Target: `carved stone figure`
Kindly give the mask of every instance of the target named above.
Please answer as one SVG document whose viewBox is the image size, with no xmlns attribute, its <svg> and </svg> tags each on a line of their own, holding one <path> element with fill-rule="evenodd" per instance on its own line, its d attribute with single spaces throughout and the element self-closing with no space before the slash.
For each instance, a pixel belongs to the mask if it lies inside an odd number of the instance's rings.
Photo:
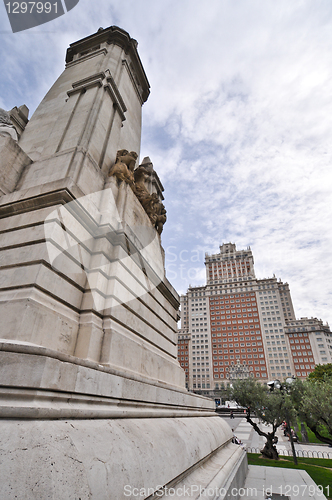
<svg viewBox="0 0 332 500">
<path fill-rule="evenodd" d="M 134 189 L 134 175 L 133 173 L 135 166 L 136 161 L 138 156 L 136 152 L 129 152 L 124 149 L 117 151 L 115 164 L 110 168 L 109 176 L 115 176 L 119 181 L 123 181 L 130 185 Z"/>
<path fill-rule="evenodd" d="M 151 172 L 141 165 L 134 171 L 135 183 L 134 191 L 136 195 L 146 212 L 150 219 L 151 223 L 155 226 L 159 235 L 162 232 L 164 223 L 166 222 L 166 211 L 164 206 L 161 202 L 157 193 L 150 194 L 146 186 L 146 181 L 150 178 Z"/>
<path fill-rule="evenodd" d="M 155 193 L 150 194 L 143 201 L 143 206 L 153 225 L 155 225 L 157 218 L 157 214 L 159 210 L 159 206 L 160 202 L 157 194 Z"/>
<path fill-rule="evenodd" d="M 163 229 L 163 227 L 167 219 L 166 214 L 166 210 L 163 204 L 161 202 L 159 205 L 159 212 L 161 212 L 157 215 L 157 219 L 155 225 L 155 226 L 159 235 L 162 233 Z"/>
<path fill-rule="evenodd" d="M 10 116 L 8 112 L 1 108 L 0 109 L 0 135 L 10 135 L 17 142 L 18 138 L 16 130 L 11 120 Z"/>
<path fill-rule="evenodd" d="M 146 186 L 146 181 L 149 179 L 150 175 L 149 171 L 143 166 L 139 166 L 134 172 L 135 186 L 134 192 L 144 208 L 149 204 L 150 200 L 150 194 Z"/>
<path fill-rule="evenodd" d="M 129 184 L 143 207 L 153 225 L 159 234 L 162 232 L 164 223 L 166 222 L 166 211 L 164 205 L 161 203 L 160 198 L 156 192 L 150 193 L 148 187 L 151 183 L 151 176 L 154 168 L 148 167 L 144 165 L 141 165 L 134 171 L 136 161 L 138 156 L 136 152 L 129 152 L 124 149 L 117 151 L 115 164 L 110 168 L 109 176 L 114 176 L 121 182 L 123 181 Z"/>
</svg>

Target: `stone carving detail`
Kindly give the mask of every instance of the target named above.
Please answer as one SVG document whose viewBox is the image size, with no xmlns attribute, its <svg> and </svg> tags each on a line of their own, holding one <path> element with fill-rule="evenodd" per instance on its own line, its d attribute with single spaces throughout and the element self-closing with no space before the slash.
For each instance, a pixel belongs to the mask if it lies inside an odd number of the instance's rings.
<svg viewBox="0 0 332 500">
<path fill-rule="evenodd" d="M 150 219 L 152 223 L 156 228 L 158 235 L 162 233 L 164 223 L 166 222 L 166 210 L 157 193 L 150 194 L 149 190 L 147 188 L 146 184 L 149 179 L 151 175 L 150 171 L 141 164 L 134 172 L 135 182 L 134 191 L 136 195 L 146 212 Z"/>
<path fill-rule="evenodd" d="M 109 176 L 115 176 L 119 181 L 123 181 L 130 185 L 133 189 L 134 185 L 134 175 L 133 173 L 135 166 L 136 161 L 138 156 L 136 152 L 129 152 L 124 149 L 117 151 L 115 164 L 110 168 Z"/>
<path fill-rule="evenodd" d="M 150 176 L 150 172 L 143 166 L 141 165 L 135 170 L 134 175 L 135 183 L 134 192 L 144 208 L 148 213 L 151 200 L 151 196 L 149 191 L 147 188 L 147 182 Z"/>
<path fill-rule="evenodd" d="M 1 108 L 0 109 L 0 135 L 10 135 L 13 139 L 17 141 L 18 139 L 17 133 L 15 128 L 11 120 L 10 116 L 8 112 Z"/>
<path fill-rule="evenodd" d="M 163 204 L 160 202 L 157 216 L 155 226 L 159 235 L 162 233 L 163 229 L 163 227 L 167 219 L 166 214 L 166 210 Z"/>
<path fill-rule="evenodd" d="M 156 175 L 153 169 L 153 165 L 148 158 L 144 159 L 148 162 L 141 165 L 134 171 L 135 165 L 138 156 L 136 152 L 129 152 L 125 149 L 117 151 L 115 164 L 110 168 L 109 176 L 115 176 L 118 181 L 128 183 L 135 194 L 149 217 L 151 222 L 156 229 L 159 235 L 162 233 L 164 223 L 166 222 L 166 209 L 161 201 L 162 195 L 159 188 L 160 193 L 154 192 L 151 193 L 148 187 L 153 185 L 151 179 L 152 175 Z"/>
</svg>

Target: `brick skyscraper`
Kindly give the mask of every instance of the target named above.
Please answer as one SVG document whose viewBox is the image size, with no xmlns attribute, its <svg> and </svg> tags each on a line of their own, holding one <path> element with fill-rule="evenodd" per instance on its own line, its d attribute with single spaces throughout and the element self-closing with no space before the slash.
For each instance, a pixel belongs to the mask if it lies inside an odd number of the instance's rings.
<svg viewBox="0 0 332 500">
<path fill-rule="evenodd" d="M 296 320 L 288 284 L 282 282 L 275 277 L 264 279 L 257 279 L 255 275 L 253 254 L 250 248 L 238 251 L 235 244 L 229 243 L 220 245 L 220 253 L 205 256 L 206 274 L 206 286 L 190 287 L 185 295 L 181 297 L 181 307 L 182 321 L 179 333 L 179 362 L 186 372 L 186 382 L 189 390 L 206 393 L 218 389 L 230 380 L 230 372 L 239 369 L 264 382 L 274 378 L 284 379 L 289 376 L 306 377 L 318 363 L 331 361 L 331 352 L 328 347 L 331 335 L 327 326 L 320 325 L 325 337 L 325 356 L 318 353 L 323 350 L 317 346 L 316 337 L 301 329 L 296 329 L 289 326 L 305 320 Z M 294 340 L 293 335 L 301 335 L 301 343 L 307 347 L 300 359 L 295 356 L 293 346 Z M 319 323 L 317 319 L 312 319 L 313 324 Z"/>
</svg>

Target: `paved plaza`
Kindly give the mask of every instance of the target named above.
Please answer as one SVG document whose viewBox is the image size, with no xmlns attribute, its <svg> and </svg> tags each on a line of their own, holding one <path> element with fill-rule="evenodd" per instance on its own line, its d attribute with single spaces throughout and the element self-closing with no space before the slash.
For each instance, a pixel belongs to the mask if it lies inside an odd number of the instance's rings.
<svg viewBox="0 0 332 500">
<path fill-rule="evenodd" d="M 249 470 L 244 487 L 244 495 L 240 497 L 243 500 L 265 500 L 269 499 L 274 500 L 326 500 L 326 498 L 314 482 L 306 471 L 300 469 L 298 470 L 274 467 L 266 467 L 249 465 Z"/>
<path fill-rule="evenodd" d="M 246 493 L 240 497 L 244 500 L 265 500 L 269 498 L 273 500 L 325 500 L 326 498 L 318 488 L 305 470 L 298 470 L 272 467 L 254 466 L 250 465 L 243 492 Z M 257 434 L 245 418 L 237 418 L 231 419 L 227 416 L 225 419 L 234 431 L 234 433 L 242 442 L 244 446 L 248 451 L 257 452 L 264 446 L 265 438 Z M 317 456 L 316 453 L 327 458 L 332 458 L 332 449 L 323 445 L 295 443 L 295 451 L 304 452 L 304 456 Z M 279 428 L 277 432 L 278 440 L 277 448 L 280 455 L 287 454 L 291 455 L 291 445 L 287 438 L 283 435 L 283 431 Z M 268 430 L 268 426 L 260 423 L 261 430 Z M 257 423 L 259 419 L 254 419 Z"/>
</svg>

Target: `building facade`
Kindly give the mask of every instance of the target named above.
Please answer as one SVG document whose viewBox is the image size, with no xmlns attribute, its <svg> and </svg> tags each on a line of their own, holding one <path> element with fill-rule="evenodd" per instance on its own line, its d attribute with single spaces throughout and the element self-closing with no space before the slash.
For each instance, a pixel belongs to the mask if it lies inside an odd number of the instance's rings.
<svg viewBox="0 0 332 500">
<path fill-rule="evenodd" d="M 291 353 L 296 377 L 305 377 L 314 369 L 317 364 L 322 364 L 331 363 L 332 359 L 332 334 L 327 324 L 323 324 L 322 320 L 315 318 L 300 318 L 302 319 L 287 321 L 285 330 L 291 350 Z"/>
<path fill-rule="evenodd" d="M 181 328 L 178 335 L 178 352 L 180 364 L 186 372 L 186 384 L 188 389 L 208 395 L 226 386 L 234 376 L 250 376 L 262 381 L 277 378 L 282 380 L 293 375 L 304 378 L 313 370 L 316 364 L 331 362 L 332 338 L 328 325 L 323 325 L 321 320 L 304 318 L 300 320 L 296 320 L 288 283 L 284 283 L 275 277 L 264 279 L 257 279 L 255 275 L 253 254 L 250 248 L 238 251 L 234 243 L 221 244 L 219 253 L 205 256 L 206 274 L 206 285 L 198 287 L 189 287 L 187 293 L 181 297 Z M 300 351 L 294 348 L 296 339 L 301 346 L 307 346 Z M 301 335 L 302 340 L 294 338 Z"/>
</svg>

